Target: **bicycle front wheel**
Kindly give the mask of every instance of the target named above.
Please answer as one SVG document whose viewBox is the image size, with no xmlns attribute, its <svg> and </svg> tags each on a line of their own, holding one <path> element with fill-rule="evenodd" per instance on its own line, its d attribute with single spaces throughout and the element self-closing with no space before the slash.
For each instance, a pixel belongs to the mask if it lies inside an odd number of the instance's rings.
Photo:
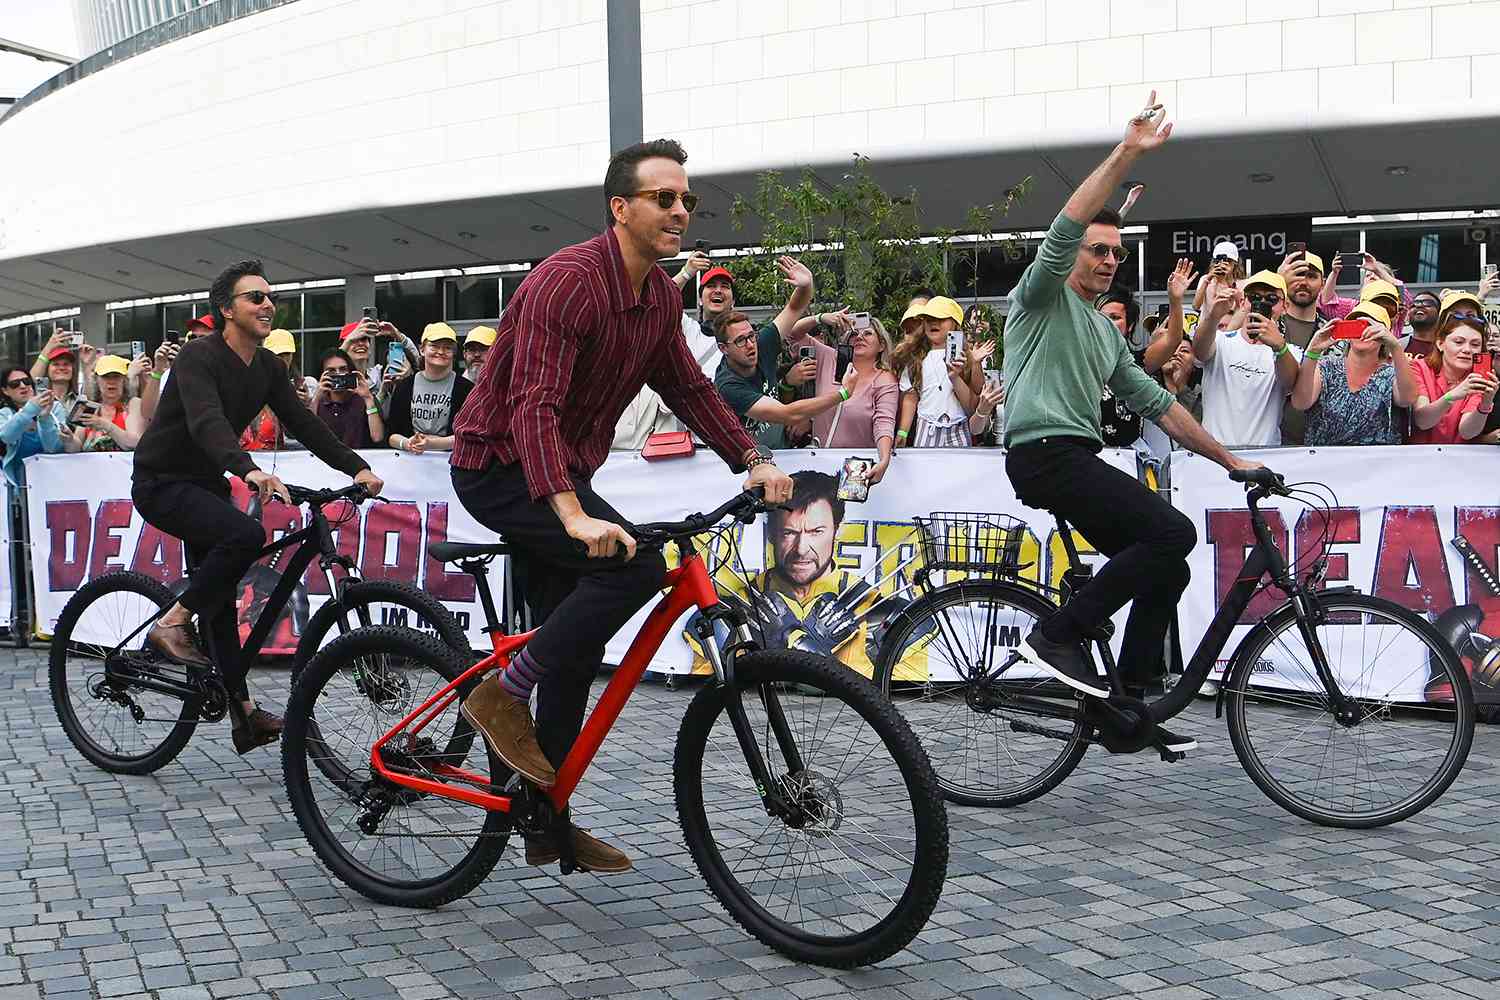
<svg viewBox="0 0 1500 1000">
<path fill-rule="evenodd" d="M 676 800 L 685 841 L 711 890 L 738 923 L 763 943 L 799 961 L 846 968 L 877 962 L 904 948 L 924 926 L 940 896 L 948 859 L 947 815 L 927 758 L 907 725 L 873 685 L 834 660 L 796 651 L 776 650 L 746 654 L 736 662 L 734 687 L 707 686 L 692 700 L 678 732 L 674 768 Z M 750 731 L 789 814 L 768 816 L 726 709 L 737 698 L 747 714 Z"/>
<path fill-rule="evenodd" d="M 510 829 L 507 816 L 445 797 L 412 791 L 373 772 L 370 755 L 376 741 L 468 668 L 452 650 L 433 638 L 406 628 L 377 626 L 354 631 L 328 644 L 308 665 L 289 697 L 282 740 L 284 776 L 294 815 L 317 855 L 340 880 L 376 902 L 408 907 L 435 907 L 465 895 L 486 878 L 501 856 Z M 392 770 L 448 782 L 459 768 L 467 775 L 466 786 L 496 793 L 509 773 L 459 712 L 459 697 L 453 697 L 423 728 L 404 730 L 383 747 L 383 757 Z M 455 693 L 464 696 L 476 682 L 469 681 Z"/>
<path fill-rule="evenodd" d="M 1022 664 L 991 678 L 1037 623 L 1056 609 L 1035 592 L 999 581 L 984 580 L 947 585 L 911 605 L 883 642 L 873 678 L 916 732 L 931 760 L 946 799 L 959 805 L 1016 806 L 1045 794 L 1071 774 L 1086 752 L 1091 728 L 1084 720 L 1081 701 L 1066 687 Z"/>
<path fill-rule="evenodd" d="M 82 755 L 95 765 L 114 774 L 149 775 L 175 758 L 189 741 L 197 724 L 198 702 L 149 689 L 106 670 L 106 661 L 129 660 L 134 670 L 185 686 L 189 683 L 188 668 L 165 661 L 145 649 L 146 623 L 175 602 L 172 593 L 158 581 L 137 572 L 121 571 L 104 574 L 80 588 L 62 609 L 51 639 L 49 655 L 49 687 L 54 706 L 65 733 Z"/>
<path fill-rule="evenodd" d="M 1311 629 L 1342 694 L 1354 703 L 1356 719 L 1340 722 L 1316 670 L 1313 646 L 1304 637 L 1292 604 L 1282 606 L 1246 637 L 1226 673 L 1224 696 L 1232 744 L 1246 772 L 1273 801 L 1294 814 L 1322 825 L 1351 828 L 1379 827 L 1408 818 L 1435 802 L 1452 784 L 1465 763 L 1473 737 L 1476 710 L 1467 676 L 1451 646 L 1430 624 L 1395 603 L 1367 595 L 1343 594 L 1317 597 L 1321 615 Z"/>
</svg>

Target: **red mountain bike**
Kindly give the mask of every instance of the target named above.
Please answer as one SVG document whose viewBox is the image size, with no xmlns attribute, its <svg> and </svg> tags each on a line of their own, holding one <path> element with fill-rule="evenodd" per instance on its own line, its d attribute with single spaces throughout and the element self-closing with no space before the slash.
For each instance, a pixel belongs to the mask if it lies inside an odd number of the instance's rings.
<svg viewBox="0 0 1500 1000">
<path fill-rule="evenodd" d="M 295 816 L 319 857 L 346 884 L 379 903 L 436 907 L 467 894 L 489 875 L 512 834 L 554 834 L 563 828 L 560 816 L 651 659 L 677 621 L 695 607 L 703 612 L 697 628 L 716 675 L 689 703 L 677 736 L 674 761 L 675 798 L 686 845 L 713 893 L 741 925 L 762 942 L 798 960 L 846 968 L 876 962 L 904 948 L 925 924 L 940 896 L 948 859 L 947 817 L 939 788 L 925 753 L 908 726 L 874 685 L 829 657 L 757 647 L 745 617 L 720 600 L 692 538 L 723 529 L 726 517 L 749 523 L 768 507 L 746 492 L 711 513 L 633 529 L 642 548 L 676 544 L 681 560 L 664 581 L 670 590 L 648 616 L 549 789 L 541 792 L 514 776 L 461 716 L 459 703 L 490 670 L 502 669 L 532 633 L 507 636 L 499 625 L 483 567 L 508 547 L 451 543 L 430 550 L 474 575 L 495 649 L 472 666 L 457 651 L 415 631 L 388 627 L 361 629 L 335 640 L 311 661 L 289 699 L 283 743 L 284 774 Z M 575 859 L 564 853 L 560 870 L 572 872 Z M 731 637 L 722 652 L 714 632 Z"/>
</svg>

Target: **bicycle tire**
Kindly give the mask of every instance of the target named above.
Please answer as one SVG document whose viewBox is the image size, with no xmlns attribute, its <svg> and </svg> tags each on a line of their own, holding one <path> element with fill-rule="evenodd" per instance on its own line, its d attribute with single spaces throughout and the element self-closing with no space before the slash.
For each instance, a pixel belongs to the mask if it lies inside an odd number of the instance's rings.
<svg viewBox="0 0 1500 1000">
<path fill-rule="evenodd" d="M 402 627 L 375 626 L 346 633 L 321 650 L 307 666 L 290 695 L 282 738 L 284 780 L 295 818 L 319 858 L 335 877 L 366 897 L 380 903 L 411 908 L 434 908 L 466 895 L 486 879 L 502 855 L 511 828 L 506 815 L 423 793 L 400 790 L 375 778 L 368 767 L 373 742 L 409 712 L 468 668 L 456 651 L 424 633 Z M 369 698 L 347 686 L 351 662 L 371 655 L 413 666 L 415 672 L 429 676 L 428 687 L 411 695 L 404 703 L 375 713 L 363 739 L 352 739 L 354 722 L 339 727 L 331 740 L 309 739 L 309 722 L 319 698 L 342 698 L 360 712 L 376 707 Z M 487 766 L 489 776 L 510 774 L 461 717 L 456 699 L 433 725 L 450 726 L 442 754 L 444 763 L 461 763 L 470 771 Z M 442 868 L 429 876 L 400 878 L 372 867 L 381 850 L 388 851 L 397 867 L 414 872 L 422 844 L 437 859 L 439 844 L 455 843 L 453 861 L 439 858 Z M 333 791 L 334 813 L 347 806 L 352 813 L 341 834 L 370 841 L 371 855 L 365 860 L 335 833 L 319 800 L 314 774 L 322 774 Z M 308 753 L 331 752 L 330 743 L 348 743 L 351 757 L 339 770 L 351 776 L 360 773 L 351 762 L 363 759 L 365 776 L 358 787 L 328 777 L 325 767 L 308 768 Z M 381 794 L 393 801 L 373 835 L 357 828 L 353 813 Z M 388 830 L 392 812 L 426 804 L 426 813 L 401 813 L 396 833 Z M 457 691 L 465 697 L 478 681 L 470 680 Z M 396 846 L 375 844 L 378 837 L 395 839 Z M 417 833 L 412 825 L 420 821 L 430 832 Z M 411 852 L 403 856 L 402 844 L 411 841 Z"/>
<path fill-rule="evenodd" d="M 450 611 L 427 593 L 406 583 L 389 580 L 351 582 L 344 590 L 341 598 L 326 600 L 311 618 L 299 641 L 291 669 L 290 685 L 294 687 L 307 664 L 323 646 L 325 638 L 338 626 L 340 611 L 354 614 L 353 628 L 367 628 L 373 624 L 366 609 L 375 604 L 392 605 L 409 610 L 434 627 L 438 640 L 457 651 L 466 664 L 475 660 L 466 635 Z M 338 759 L 334 754 L 314 753 L 312 758 L 331 780 L 338 781 L 347 776 L 334 772 Z M 321 740 L 316 720 L 310 720 L 309 740 Z"/>
<path fill-rule="evenodd" d="M 940 896 L 949 860 L 947 813 L 926 755 L 907 724 L 871 683 L 834 660 L 799 651 L 775 650 L 744 654 L 735 663 L 736 693 L 757 695 L 742 699 L 774 779 L 796 794 L 809 811 L 800 828 L 767 817 L 727 717 L 728 688 L 713 684 L 700 690 L 689 705 L 679 729 L 674 756 L 675 797 L 686 844 L 709 887 L 736 922 L 764 944 L 797 960 L 847 969 L 880 961 L 905 948 L 926 924 Z M 757 898 L 757 882 L 770 866 L 743 873 L 725 854 L 737 846 L 729 840 L 745 829 L 771 834 L 776 841 L 802 834 L 809 853 L 798 862 L 797 876 L 810 867 L 814 841 L 827 841 L 832 866 L 855 867 L 872 841 L 876 851 L 897 843 L 897 854 L 882 855 L 866 878 L 881 901 L 900 896 L 886 913 L 830 914 L 842 905 L 858 911 L 857 899 L 868 886 L 835 870 L 826 876 L 830 883 L 794 890 L 799 915 L 811 907 L 814 921 L 866 924 L 848 934 L 815 933 L 776 915 Z M 754 708 L 772 691 L 798 741 L 802 769 L 789 772 L 769 724 L 756 725 Z M 804 738 L 807 726 L 845 716 L 873 731 L 869 749 L 858 755 L 852 739 L 840 758 L 841 740 Z M 856 793 L 868 798 L 879 833 L 854 818 Z M 840 768 L 857 755 L 849 781 L 819 766 L 836 760 Z M 717 783 L 722 763 L 741 770 Z M 890 870 L 897 861 L 910 869 L 904 879 Z M 881 747 L 890 756 L 887 763 L 873 758 Z M 910 828 L 910 848 L 900 847 Z M 728 824 L 716 834 L 718 819 Z"/>
<path fill-rule="evenodd" d="M 1398 604 L 1372 596 L 1351 593 L 1318 597 L 1317 602 L 1327 616 L 1315 626 L 1330 667 L 1345 692 L 1358 701 L 1363 719 L 1351 728 L 1337 722 L 1308 659 L 1293 606 L 1288 601 L 1241 641 L 1226 672 L 1224 696 L 1231 742 L 1247 774 L 1272 801 L 1297 816 L 1325 826 L 1359 829 L 1383 826 L 1411 817 L 1436 801 L 1461 772 L 1472 744 L 1476 712 L 1467 674 L 1452 647 L 1432 625 Z M 1421 748 L 1412 737 L 1452 729 L 1436 765 L 1416 764 L 1412 779 L 1421 782 L 1414 792 L 1395 801 L 1360 809 L 1353 804 L 1363 784 L 1366 799 L 1377 793 L 1377 779 L 1395 775 Z M 1409 687 L 1421 669 L 1420 690 L 1437 683 L 1450 685 L 1451 703 L 1396 694 Z M 1352 791 L 1337 792 L 1342 767 L 1334 757 L 1345 744 L 1352 744 Z M 1252 685 L 1251 678 L 1262 665 L 1294 664 L 1301 674 L 1293 675 L 1291 667 L 1277 668 L 1272 684 Z M 1366 658 L 1372 648 L 1377 658 L 1392 649 L 1401 659 L 1396 667 L 1379 670 Z M 1325 631 L 1353 626 L 1348 616 L 1357 616 L 1359 650 L 1349 648 L 1348 633 Z M 1274 725 L 1287 721 L 1291 743 L 1273 748 Z M 1427 659 L 1421 664 L 1405 665 L 1417 642 Z M 1325 783 L 1335 797 L 1323 804 L 1313 799 Z M 1372 642 L 1367 629 L 1377 623 L 1392 634 L 1376 631 Z M 1397 645 L 1401 631 L 1407 632 L 1406 646 Z M 1372 769 L 1362 780 L 1358 772 L 1363 765 Z M 1357 654 L 1357 675 L 1348 668 Z"/>
<path fill-rule="evenodd" d="M 955 804 L 988 807 L 1013 807 L 1033 800 L 1055 788 L 1073 772 L 1087 751 L 1093 728 L 1085 721 L 1081 702 L 1067 690 L 1042 678 L 992 681 L 981 691 L 971 682 L 900 681 L 895 677 L 905 650 L 936 624 L 937 636 L 926 646 L 930 669 L 935 656 L 950 660 L 945 666 L 957 674 L 956 659 L 968 659 L 967 666 L 990 666 L 1036 622 L 1055 612 L 1055 606 L 1034 591 L 1002 581 L 983 580 L 945 585 L 906 608 L 883 641 L 874 672 L 874 682 L 904 716 L 924 745 L 946 799 Z M 1002 701 L 1007 694 L 1046 697 L 1072 718 L 1051 718 Z M 979 608 L 1010 608 L 1019 614 L 984 614 L 977 629 L 972 625 L 977 615 L 954 615 L 954 610 L 971 606 Z M 976 644 L 996 649 L 995 653 L 956 650 L 965 632 Z M 1051 734 L 1025 733 L 1012 728 L 1013 721 L 1040 726 Z M 1006 633 L 1005 645 L 994 645 L 988 638 Z M 966 628 L 951 624 L 953 619 L 970 621 Z"/>
<path fill-rule="evenodd" d="M 84 585 L 66 603 L 54 628 L 49 654 L 49 688 L 56 713 L 69 740 L 83 756 L 98 767 L 114 774 L 149 775 L 172 761 L 188 743 L 198 722 L 198 700 L 182 699 L 128 685 L 122 690 L 136 700 L 147 699 L 147 718 L 141 723 L 129 718 L 128 708 L 88 694 L 87 688 L 70 683 L 70 673 L 85 671 L 85 680 L 103 673 L 103 656 L 152 615 L 176 602 L 170 590 L 154 579 L 136 572 L 123 570 L 106 573 Z M 121 722 L 107 745 L 90 733 L 87 719 L 113 718 Z M 142 736 L 138 746 L 127 750 L 125 737 L 133 732 Z M 99 706 L 93 713 L 80 714 L 85 698 Z M 166 663 L 162 668 L 186 676 L 186 669 Z M 112 597 L 130 594 L 138 599 L 118 602 Z M 155 714 L 176 712 L 175 720 Z M 135 638 L 142 649 L 145 632 Z"/>
</svg>

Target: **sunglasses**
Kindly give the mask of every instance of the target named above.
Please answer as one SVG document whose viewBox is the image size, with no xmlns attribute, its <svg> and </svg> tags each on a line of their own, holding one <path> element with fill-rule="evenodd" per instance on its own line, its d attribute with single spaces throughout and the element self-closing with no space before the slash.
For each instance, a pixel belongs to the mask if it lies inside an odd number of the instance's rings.
<svg viewBox="0 0 1500 1000">
<path fill-rule="evenodd" d="M 1094 243 L 1083 246 L 1087 251 L 1096 257 L 1102 258 L 1108 256 L 1112 256 L 1119 262 L 1125 261 L 1129 255 L 1129 250 L 1123 246 L 1111 245 L 1103 243 Z"/>
<path fill-rule="evenodd" d="M 24 379 L 20 379 L 8 381 L 4 383 L 4 387 L 8 389 L 17 389 L 25 385 L 29 385 L 31 381 L 28 377 Z"/>
<path fill-rule="evenodd" d="M 236 298 L 245 297 L 254 305 L 258 306 L 268 301 L 274 305 L 277 301 L 276 295 L 257 289 L 235 294 L 232 298 Z"/>
<path fill-rule="evenodd" d="M 680 193 L 669 189 L 648 189 L 635 192 L 633 196 L 638 197 L 646 196 L 651 197 L 662 210 L 670 210 L 680 198 L 684 208 L 690 214 L 694 212 L 699 202 L 699 196 L 691 192 L 684 192 Z"/>
</svg>

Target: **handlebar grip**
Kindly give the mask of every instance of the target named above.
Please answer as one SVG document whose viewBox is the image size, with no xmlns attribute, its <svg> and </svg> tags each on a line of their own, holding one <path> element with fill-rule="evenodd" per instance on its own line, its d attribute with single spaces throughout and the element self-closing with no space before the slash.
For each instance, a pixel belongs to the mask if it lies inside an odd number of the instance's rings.
<svg viewBox="0 0 1500 1000">
<path fill-rule="evenodd" d="M 1285 489 L 1285 482 L 1283 477 L 1266 467 L 1251 469 L 1237 469 L 1229 471 L 1229 477 L 1232 481 L 1262 486 L 1268 489 L 1279 491 Z"/>
</svg>

